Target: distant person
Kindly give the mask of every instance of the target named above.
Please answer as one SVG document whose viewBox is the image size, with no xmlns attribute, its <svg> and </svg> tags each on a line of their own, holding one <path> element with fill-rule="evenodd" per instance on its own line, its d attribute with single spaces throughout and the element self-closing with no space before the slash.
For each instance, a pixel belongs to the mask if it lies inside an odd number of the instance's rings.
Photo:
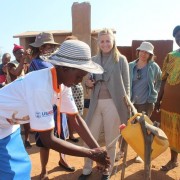
<svg viewBox="0 0 180 180">
<path fill-rule="evenodd" d="M 11 56 L 9 53 L 4 53 L 2 57 L 2 63 L 0 65 L 0 88 L 1 88 L 6 84 L 6 80 L 7 68 L 7 64 L 10 62 Z"/>
<path fill-rule="evenodd" d="M 178 153 L 180 153 L 180 92 L 180 48 L 167 54 L 166 59 L 165 57 L 162 69 L 162 83 L 158 98 L 156 105 L 156 110 L 160 110 L 161 112 L 161 127 L 168 137 L 170 150 L 171 154 L 171 158 L 166 165 L 162 166 L 161 169 L 163 171 L 168 171 L 178 166 L 179 166 L 178 157 Z M 173 36 L 178 46 L 180 47 L 180 25 L 179 25 L 174 28 L 173 32 Z"/>
<path fill-rule="evenodd" d="M 149 42 L 142 42 L 140 46 L 136 49 L 137 51 L 137 59 L 129 63 L 130 77 L 130 84 L 131 100 L 139 113 L 145 112 L 147 116 L 149 116 L 150 117 L 154 109 L 155 104 L 157 100 L 158 93 L 160 89 L 161 81 L 161 70 L 157 63 L 154 60 L 154 46 Z M 135 160 L 135 162 L 139 163 L 143 162 L 143 161 L 138 155 Z"/>
<path fill-rule="evenodd" d="M 7 66 L 7 83 L 10 83 L 19 77 L 25 75 L 28 71 L 28 62 L 27 64 L 26 59 L 27 59 L 29 55 L 28 53 L 30 52 L 26 52 L 24 49 L 24 47 L 16 44 L 14 44 L 13 53 L 15 60 L 8 63 Z M 27 149 L 31 148 L 33 146 L 30 143 L 29 135 L 30 131 L 30 126 L 28 122 L 27 124 L 23 124 L 24 132 L 24 144 Z"/>
<path fill-rule="evenodd" d="M 111 167 L 105 170 L 102 175 L 102 180 L 109 180 L 114 166 L 116 150 L 116 142 L 112 144 L 110 143 L 119 136 L 119 128 L 118 128 L 121 123 L 127 123 L 128 117 L 128 110 L 126 105 L 124 101 L 124 96 L 129 95 L 130 88 L 129 79 L 129 68 L 127 60 L 125 56 L 121 55 L 117 48 L 116 43 L 115 37 L 111 29 L 102 29 L 98 34 L 97 44 L 98 44 L 99 51 L 97 55 L 93 57 L 93 61 L 101 65 L 104 69 L 104 74 L 91 74 L 85 82 L 86 87 L 92 89 L 89 110 L 86 119 L 87 124 L 91 132 L 97 141 L 98 140 L 103 129 L 104 130 L 105 142 L 107 152 L 109 157 L 110 157 Z M 83 174 L 79 178 L 79 180 L 86 179 L 92 172 L 92 161 L 89 159 L 85 159 L 85 163 L 83 169 Z"/>
<path fill-rule="evenodd" d="M 32 57 L 34 57 L 34 59 L 32 59 L 29 69 L 29 72 L 36 71 L 42 69 L 48 68 L 54 66 L 49 62 L 45 61 L 39 57 L 43 55 L 52 54 L 57 48 L 58 45 L 59 47 L 59 43 L 55 42 L 52 33 L 44 32 L 40 32 L 36 37 L 35 42 L 31 43 L 30 46 L 32 50 Z M 48 177 L 47 166 L 48 161 L 49 157 L 49 149 L 44 146 L 40 139 L 40 135 L 38 131 L 35 136 L 37 146 L 40 147 L 40 153 L 41 167 L 41 171 L 40 178 L 42 179 L 46 177 Z M 59 157 L 58 165 L 65 169 L 67 171 L 71 171 L 71 172 L 75 171 L 75 168 L 69 165 L 66 161 L 65 155 L 61 153 L 59 153 Z M 61 134 L 58 134 L 57 131 L 57 109 L 55 105 L 53 109 L 54 111 L 55 126 L 54 133 L 56 137 L 60 138 L 65 140 L 65 131 L 64 129 L 65 127 L 61 125 L 62 129 Z M 61 124 L 63 124 L 62 122 L 66 116 L 65 114 L 61 114 Z"/>
<path fill-rule="evenodd" d="M 15 58 L 15 60 L 8 63 L 8 83 L 12 82 L 13 81 L 18 77 L 22 76 L 26 73 L 28 69 L 26 65 L 27 65 L 26 60 L 26 56 L 23 56 L 23 55 L 25 52 L 24 47 L 19 45 L 14 44 L 13 53 L 13 54 Z"/>
</svg>

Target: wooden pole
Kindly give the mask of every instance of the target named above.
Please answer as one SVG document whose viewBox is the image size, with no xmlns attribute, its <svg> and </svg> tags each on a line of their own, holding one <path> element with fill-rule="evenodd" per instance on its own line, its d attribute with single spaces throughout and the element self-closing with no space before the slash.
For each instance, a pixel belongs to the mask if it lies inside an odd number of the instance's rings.
<svg viewBox="0 0 180 180">
<path fill-rule="evenodd" d="M 145 113 L 143 112 L 142 111 L 142 116 L 140 117 L 139 122 L 140 123 L 144 138 L 144 153 L 145 151 L 144 156 L 144 180 L 151 180 L 151 156 L 152 150 L 151 148 L 153 140 L 154 137 L 152 133 L 148 133 L 148 132 L 145 126 L 145 121 L 144 117 Z"/>
<path fill-rule="evenodd" d="M 124 152 L 123 163 L 122 167 L 121 180 L 124 180 L 125 172 L 125 168 L 127 167 L 126 158 L 127 160 L 127 155 L 128 145 L 126 141 L 125 140 L 124 148 Z"/>
<path fill-rule="evenodd" d="M 124 152 L 123 163 L 122 167 L 121 180 L 124 180 L 125 173 L 125 169 L 127 166 L 126 160 L 127 158 L 128 144 L 124 139 Z M 131 107 L 130 102 L 128 97 L 127 94 L 124 98 L 124 101 L 128 109 L 129 113 L 129 119 L 132 115 L 132 110 L 133 112 L 132 107 L 132 105 Z M 122 140 L 123 142 L 123 139 Z M 122 145 L 122 142 L 121 143 Z"/>
<path fill-rule="evenodd" d="M 144 141 L 144 172 L 144 180 L 151 180 L 151 157 L 152 149 L 151 149 L 154 136 L 152 133 L 148 133 L 147 128 L 145 126 L 145 120 L 144 116 L 145 114 L 146 113 L 142 112 L 142 116 L 138 119 L 138 123 L 139 121 L 143 133 Z M 125 96 L 125 101 L 131 113 L 130 116 L 137 113 L 137 111 L 132 103 L 129 99 L 128 96 Z M 124 179 L 125 168 L 123 167 L 122 166 L 122 170 L 121 179 L 123 178 Z M 123 158 L 123 166 L 126 162 L 126 157 L 125 160 Z M 154 125 L 157 126 L 159 125 Z"/>
</svg>

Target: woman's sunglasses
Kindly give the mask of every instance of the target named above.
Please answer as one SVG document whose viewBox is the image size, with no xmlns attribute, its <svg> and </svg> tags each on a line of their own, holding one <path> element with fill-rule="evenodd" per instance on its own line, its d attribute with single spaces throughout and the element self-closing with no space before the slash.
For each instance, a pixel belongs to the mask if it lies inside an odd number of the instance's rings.
<svg viewBox="0 0 180 180">
<path fill-rule="evenodd" d="M 141 78 L 141 70 L 139 69 L 137 69 L 137 79 L 140 80 Z"/>
</svg>

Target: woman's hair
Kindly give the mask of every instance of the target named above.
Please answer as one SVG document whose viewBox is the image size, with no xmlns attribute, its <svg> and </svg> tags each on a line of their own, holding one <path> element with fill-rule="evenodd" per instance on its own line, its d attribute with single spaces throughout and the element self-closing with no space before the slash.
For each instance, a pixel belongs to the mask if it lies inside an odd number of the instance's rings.
<svg viewBox="0 0 180 180">
<path fill-rule="evenodd" d="M 121 55 L 118 49 L 117 48 L 116 44 L 115 37 L 112 30 L 107 28 L 105 28 L 98 33 L 98 37 L 97 41 L 99 41 L 99 38 L 103 35 L 110 35 L 111 38 L 113 42 L 113 46 L 112 50 L 114 59 L 117 63 L 119 60 L 120 55 Z M 99 54 L 101 54 L 102 53 L 100 47 L 99 50 Z"/>
<path fill-rule="evenodd" d="M 148 57 L 147 62 L 149 62 L 151 60 L 155 61 L 155 57 L 154 59 L 155 56 L 154 55 L 149 53 L 149 59 Z M 139 54 L 140 50 L 137 50 L 136 53 L 136 57 L 139 58 Z"/>
</svg>

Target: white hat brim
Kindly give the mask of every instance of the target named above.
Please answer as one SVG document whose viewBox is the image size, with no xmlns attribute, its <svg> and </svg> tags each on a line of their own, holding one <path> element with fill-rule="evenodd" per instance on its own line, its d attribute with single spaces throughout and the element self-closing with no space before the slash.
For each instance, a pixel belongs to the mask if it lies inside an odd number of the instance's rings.
<svg viewBox="0 0 180 180">
<path fill-rule="evenodd" d="M 151 51 L 143 48 L 138 47 L 140 48 L 135 49 L 138 50 L 145 51 L 153 55 L 155 54 Z"/>
</svg>

